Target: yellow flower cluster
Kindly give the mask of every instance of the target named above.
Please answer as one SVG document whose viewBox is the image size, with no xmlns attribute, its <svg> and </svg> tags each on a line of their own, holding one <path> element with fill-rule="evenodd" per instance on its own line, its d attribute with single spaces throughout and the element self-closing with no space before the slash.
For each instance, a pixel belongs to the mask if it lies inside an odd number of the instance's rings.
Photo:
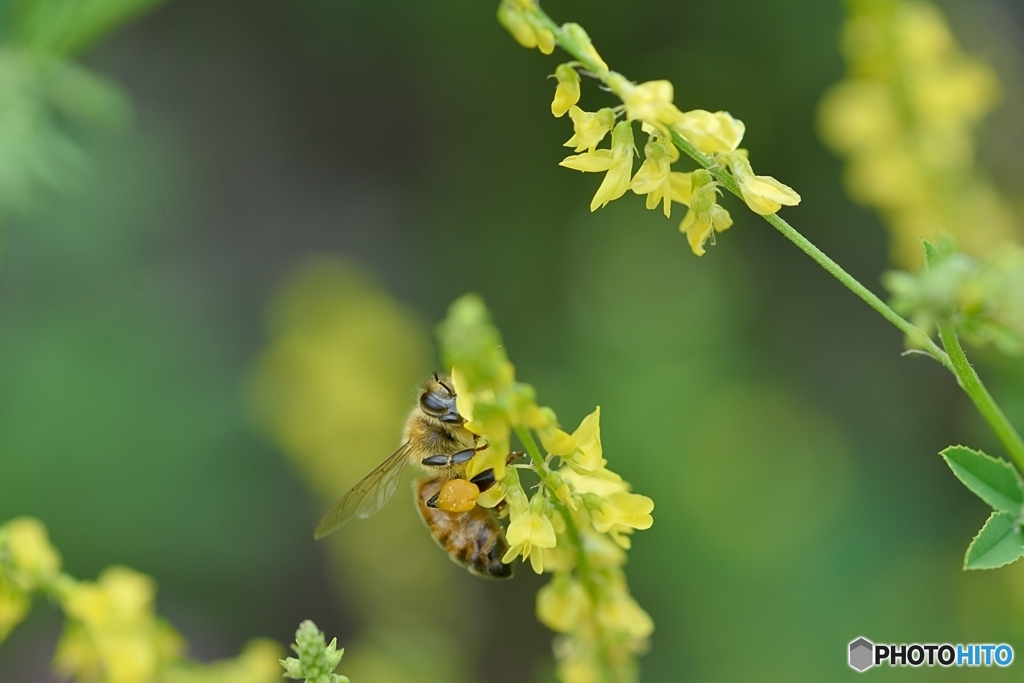
<svg viewBox="0 0 1024 683">
<path fill-rule="evenodd" d="M 37 592 L 46 592 L 56 581 L 60 573 L 61 561 L 60 554 L 50 545 L 44 526 L 36 519 L 20 518 L 11 521 L 0 528 L 0 642 L 4 641 L 9 634 L 27 615 L 31 606 L 31 594 Z"/>
<path fill-rule="evenodd" d="M 992 185 L 974 167 L 975 147 L 974 132 L 979 120 L 993 108 L 1000 92 L 996 76 L 988 66 L 963 54 L 939 9 L 929 2 L 896 0 L 850 0 L 842 38 L 842 50 L 847 62 L 846 78 L 827 92 L 819 108 L 820 128 L 825 141 L 848 161 L 845 172 L 847 189 L 854 199 L 879 211 L 893 233 L 893 260 L 903 268 L 917 269 L 922 263 L 921 238 L 939 243 L 950 238 L 971 256 L 985 257 L 1014 237 L 1011 213 Z"/>
<path fill-rule="evenodd" d="M 500 336 L 479 296 L 468 295 L 456 301 L 438 330 L 443 362 L 452 369 L 459 411 L 467 420 L 467 428 L 482 437 L 489 447 L 470 462 L 473 472 L 494 467 L 499 482 L 476 501 L 484 507 L 499 507 L 509 518 L 506 535 L 510 548 L 503 560 L 509 563 L 517 557 L 529 562 L 536 573 L 551 572 L 554 579 L 538 593 L 537 618 L 560 634 L 555 647 L 559 676 L 564 683 L 636 680 L 635 656 L 644 650 L 654 622 L 630 595 L 623 569 L 633 530 L 651 528 L 653 500 L 631 492 L 629 485 L 607 467 L 600 438 L 600 408 L 584 418 L 571 434 L 562 429 L 553 410 L 538 405 L 532 387 L 515 381 L 514 368 L 506 356 Z M 512 431 L 516 433 L 531 461 L 506 468 Z M 530 497 L 520 480 L 521 471 L 532 471 L 542 483 Z"/>
<path fill-rule="evenodd" d="M 279 646 L 268 641 L 253 641 L 240 658 L 207 667 L 182 660 L 184 643 L 180 635 L 168 624 L 155 615 L 153 608 L 156 587 L 152 578 L 124 567 L 111 567 L 104 571 L 96 582 L 79 581 L 60 571 L 61 556 L 50 544 L 45 527 L 36 519 L 19 518 L 0 526 L 0 643 L 28 613 L 32 594 L 47 595 L 60 606 L 66 617 L 65 629 L 57 648 L 53 665 L 59 674 L 83 683 L 198 683 L 209 680 L 207 674 L 214 671 L 225 674 L 218 681 L 244 680 L 248 683 L 270 683 L 278 678 Z"/>
<path fill-rule="evenodd" d="M 671 165 L 680 158 L 676 137 L 689 143 L 716 168 L 730 170 L 748 207 L 760 215 L 774 214 L 784 205 L 797 205 L 801 199 L 795 191 L 771 177 L 754 175 L 745 151 L 737 149 L 745 132 L 744 124 L 725 111 L 711 112 L 699 109 L 683 112 L 674 105 L 674 88 L 667 79 L 636 84 L 609 69 L 580 25 L 569 23 L 557 28 L 541 11 L 534 0 L 502 0 L 498 17 L 520 43 L 527 47 L 539 46 L 546 55 L 558 44 L 579 59 L 556 67 L 556 93 L 550 109 L 557 118 L 568 112 L 575 134 L 564 144 L 577 152 L 559 164 L 583 172 L 597 172 L 605 175 L 590 204 L 591 212 L 624 195 L 629 190 L 645 196 L 648 210 L 661 206 L 666 217 L 670 217 L 672 202 L 689 207 L 680 227 L 696 256 L 705 253 L 704 244 L 733 224 L 727 210 L 717 204 L 718 182 L 704 170 L 696 180 L 691 173 L 672 171 Z M 622 105 L 589 113 L 578 106 L 581 95 L 578 69 L 585 69 L 621 99 Z M 634 141 L 633 122 L 639 122 L 647 138 L 640 170 L 633 174 Z M 611 133 L 609 148 L 597 147 Z M 544 41 L 534 36 L 544 34 Z"/>
</svg>

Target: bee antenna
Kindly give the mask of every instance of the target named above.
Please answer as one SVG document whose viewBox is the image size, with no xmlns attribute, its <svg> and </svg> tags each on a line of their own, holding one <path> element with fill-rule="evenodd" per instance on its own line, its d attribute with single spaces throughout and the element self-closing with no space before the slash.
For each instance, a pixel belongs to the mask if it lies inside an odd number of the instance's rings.
<svg viewBox="0 0 1024 683">
<path fill-rule="evenodd" d="M 440 379 L 436 371 L 434 372 L 433 373 L 433 377 L 434 381 L 439 382 L 440 382 Z"/>
</svg>

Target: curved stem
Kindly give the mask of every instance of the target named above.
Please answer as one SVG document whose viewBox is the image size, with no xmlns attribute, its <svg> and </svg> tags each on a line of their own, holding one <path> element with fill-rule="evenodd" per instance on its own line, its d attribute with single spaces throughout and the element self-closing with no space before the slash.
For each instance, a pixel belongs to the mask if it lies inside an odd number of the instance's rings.
<svg viewBox="0 0 1024 683">
<path fill-rule="evenodd" d="M 1024 472 L 1024 441 L 987 390 L 977 373 L 967 358 L 952 324 L 948 319 L 939 323 L 939 336 L 947 351 L 960 386 L 968 395 L 976 407 L 1005 446 L 1019 471 Z"/>
<path fill-rule="evenodd" d="M 911 341 L 953 373 L 954 369 L 947 354 L 923 331 L 898 314 L 887 304 L 829 257 L 787 222 L 776 214 L 761 216 L 766 221 L 888 321 L 903 332 Z M 675 131 L 670 131 L 673 144 L 714 175 L 720 184 L 736 196 L 742 199 L 742 193 L 734 178 L 723 168 L 715 164 Z"/>
</svg>

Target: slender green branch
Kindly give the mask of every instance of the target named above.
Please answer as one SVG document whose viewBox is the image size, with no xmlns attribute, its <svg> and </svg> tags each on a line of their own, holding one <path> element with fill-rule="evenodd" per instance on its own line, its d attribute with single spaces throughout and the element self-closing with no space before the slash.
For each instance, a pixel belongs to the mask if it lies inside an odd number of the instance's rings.
<svg viewBox="0 0 1024 683">
<path fill-rule="evenodd" d="M 991 396 L 966 356 L 951 321 L 945 320 L 938 325 L 940 338 L 948 353 L 960 386 L 967 394 L 1002 442 L 1020 471 L 1024 473 L 1024 441 Z"/>
<path fill-rule="evenodd" d="M 948 356 L 926 333 L 895 312 L 892 308 L 840 266 L 777 214 L 761 216 L 782 234 L 872 308 L 905 334 L 910 339 L 952 372 L 955 372 Z M 677 147 L 714 175 L 721 185 L 742 200 L 740 189 L 734 178 L 723 168 L 715 164 L 675 131 L 671 130 L 672 141 Z"/>
</svg>

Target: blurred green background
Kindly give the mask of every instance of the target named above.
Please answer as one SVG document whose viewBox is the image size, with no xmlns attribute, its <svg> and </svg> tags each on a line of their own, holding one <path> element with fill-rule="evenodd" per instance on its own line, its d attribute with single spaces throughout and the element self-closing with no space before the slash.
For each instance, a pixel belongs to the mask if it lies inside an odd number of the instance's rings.
<svg viewBox="0 0 1024 683">
<path fill-rule="evenodd" d="M 645 681 L 839 680 L 856 674 L 846 666 L 846 644 L 861 634 L 877 642 L 1008 642 L 1024 654 L 1024 569 L 964 574 L 961 554 L 988 512 L 955 480 L 936 452 L 959 441 L 1002 453 L 945 371 L 924 358 L 903 358 L 900 335 L 756 217 L 730 203 L 736 223 L 701 260 L 693 256 L 675 226 L 631 196 L 591 215 L 586 206 L 599 181 L 558 167 L 571 127 L 548 113 L 555 60 L 521 49 L 496 22 L 493 2 L 169 1 L 84 53 L 83 63 L 122 85 L 136 105 L 131 132 L 89 137 L 87 158 L 64 193 L 43 192 L 6 222 L 0 267 L 0 521 L 25 513 L 45 520 L 70 572 L 84 579 L 117 562 L 153 575 L 160 583 L 159 609 L 188 637 L 198 658 L 232 656 L 253 635 L 289 642 L 299 621 L 308 617 L 350 649 L 341 669 L 359 683 L 412 679 L 401 673 L 440 652 L 452 668 L 436 680 L 519 681 L 550 678 L 550 635 L 532 616 L 539 580 L 521 567 L 514 583 L 487 584 L 450 565 L 430 543 L 401 491 L 385 515 L 318 545 L 311 531 L 329 501 L 391 452 L 415 383 L 435 366 L 429 331 L 459 294 L 475 290 L 486 298 L 519 373 L 571 428 L 599 403 L 609 464 L 656 502 L 654 528 L 636 535 L 627 570 L 634 595 L 656 621 L 651 651 L 642 661 Z M 843 197 L 839 163 L 815 135 L 815 103 L 844 70 L 835 44 L 843 10 L 837 1 L 582 3 L 551 0 L 544 7 L 557 20 L 584 24 L 608 63 L 634 79 L 669 78 L 681 108 L 726 109 L 745 122 L 756 167 L 799 189 L 804 202 L 785 217 L 873 289 L 888 266 L 888 237 L 875 216 Z M 991 62 L 1003 79 L 1004 103 L 985 128 L 981 154 L 1018 207 L 1024 132 L 1024 8 L 1014 0 L 942 2 L 967 50 Z M 45 682 L 60 621 L 43 603 L 0 649 L 0 682 Z M 297 330 L 338 364 L 295 389 L 267 350 Z M 1009 670 L 875 670 L 880 680 L 1011 680 Z M 986 370 L 1024 425 L 1021 363 L 990 361 Z M 321 389 L 336 398 L 282 414 Z M 389 520 L 421 532 L 399 544 Z M 375 643 L 376 662 L 359 662 L 359 643 Z M 318 426 L 324 426 L 323 442 L 295 444 Z M 438 641 L 395 634 L 421 632 L 431 623 Z M 603 95 L 584 90 L 591 108 Z"/>
</svg>

